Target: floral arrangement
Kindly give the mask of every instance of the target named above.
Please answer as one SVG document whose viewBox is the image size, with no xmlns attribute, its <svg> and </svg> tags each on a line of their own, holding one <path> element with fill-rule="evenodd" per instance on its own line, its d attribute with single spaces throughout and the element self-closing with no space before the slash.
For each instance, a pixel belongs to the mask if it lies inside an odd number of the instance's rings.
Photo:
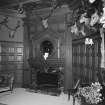
<svg viewBox="0 0 105 105">
<path fill-rule="evenodd" d="M 100 92 L 102 88 L 101 84 L 98 82 L 94 82 L 96 83 L 92 83 L 91 86 L 84 87 L 82 88 L 80 87 L 77 93 L 78 98 L 82 97 L 83 98 L 84 98 L 87 103 L 92 104 L 99 104 L 97 103 L 102 102 L 103 98 L 101 92 Z"/>
<path fill-rule="evenodd" d="M 103 28 L 104 30 L 105 26 L 105 0 L 81 0 L 81 2 L 82 6 L 74 11 L 76 12 L 74 16 L 74 18 L 73 16 L 74 21 L 71 27 L 71 32 L 75 34 L 76 35 L 80 35 L 80 34 L 84 36 L 86 36 L 87 33 L 86 30 L 87 29 L 92 32 L 95 32 L 100 31 L 101 28 Z"/>
</svg>

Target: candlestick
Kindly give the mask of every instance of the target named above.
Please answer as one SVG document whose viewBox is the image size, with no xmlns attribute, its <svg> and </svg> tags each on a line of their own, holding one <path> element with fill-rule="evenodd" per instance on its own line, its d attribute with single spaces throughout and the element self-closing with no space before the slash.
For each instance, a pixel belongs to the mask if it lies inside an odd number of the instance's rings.
<svg viewBox="0 0 105 105">
<path fill-rule="evenodd" d="M 58 58 L 60 58 L 60 42 L 58 38 Z"/>
</svg>

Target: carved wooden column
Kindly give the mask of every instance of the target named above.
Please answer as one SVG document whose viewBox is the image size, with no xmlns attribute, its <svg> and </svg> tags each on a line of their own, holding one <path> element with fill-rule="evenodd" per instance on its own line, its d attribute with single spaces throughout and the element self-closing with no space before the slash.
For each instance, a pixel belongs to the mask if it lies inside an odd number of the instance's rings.
<svg viewBox="0 0 105 105">
<path fill-rule="evenodd" d="M 23 87 L 25 87 L 29 85 L 31 81 L 30 80 L 30 73 L 31 69 L 30 71 L 28 61 L 30 54 L 30 43 L 29 36 L 28 23 L 28 18 L 26 18 L 22 21 L 24 21 L 24 62 L 23 69 L 24 67 L 23 76 Z"/>
<path fill-rule="evenodd" d="M 70 88 L 72 88 L 72 39 L 70 29 L 67 29 L 65 33 L 65 64 L 64 77 L 64 87 L 65 91 Z"/>
<path fill-rule="evenodd" d="M 28 63 L 27 60 L 29 56 L 29 40 L 28 31 L 27 18 L 26 18 L 22 21 L 24 21 L 24 69 L 28 68 L 26 67 L 28 66 L 27 63 Z M 27 66 L 25 66 L 26 64 Z"/>
</svg>

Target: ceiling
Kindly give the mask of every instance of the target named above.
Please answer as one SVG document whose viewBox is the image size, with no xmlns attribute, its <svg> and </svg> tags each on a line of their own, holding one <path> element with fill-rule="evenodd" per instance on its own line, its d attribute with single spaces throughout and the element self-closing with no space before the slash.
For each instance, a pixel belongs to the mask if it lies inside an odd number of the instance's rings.
<svg viewBox="0 0 105 105">
<path fill-rule="evenodd" d="M 81 0 L 0 0 L 0 8 L 9 9 L 13 9 L 17 10 L 19 7 L 20 6 L 21 6 L 25 9 L 27 10 L 28 8 L 29 10 L 42 8 L 51 7 L 57 4 L 59 6 L 60 6 L 64 4 L 70 5 L 69 6 L 70 8 L 74 8 L 78 7 L 81 3 Z"/>
</svg>

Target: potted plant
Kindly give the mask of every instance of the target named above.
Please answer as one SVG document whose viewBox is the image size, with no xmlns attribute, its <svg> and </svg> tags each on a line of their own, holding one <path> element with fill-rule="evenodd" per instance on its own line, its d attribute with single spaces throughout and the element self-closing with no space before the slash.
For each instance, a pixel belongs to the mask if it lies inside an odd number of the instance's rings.
<svg viewBox="0 0 105 105">
<path fill-rule="evenodd" d="M 93 83 L 89 86 L 83 87 L 79 87 L 77 93 L 76 92 L 77 98 L 80 102 L 81 104 L 82 105 L 102 105 L 102 103 L 104 99 L 104 98 L 101 92 L 102 92 L 103 88 L 99 82 L 95 82 Z"/>
</svg>

